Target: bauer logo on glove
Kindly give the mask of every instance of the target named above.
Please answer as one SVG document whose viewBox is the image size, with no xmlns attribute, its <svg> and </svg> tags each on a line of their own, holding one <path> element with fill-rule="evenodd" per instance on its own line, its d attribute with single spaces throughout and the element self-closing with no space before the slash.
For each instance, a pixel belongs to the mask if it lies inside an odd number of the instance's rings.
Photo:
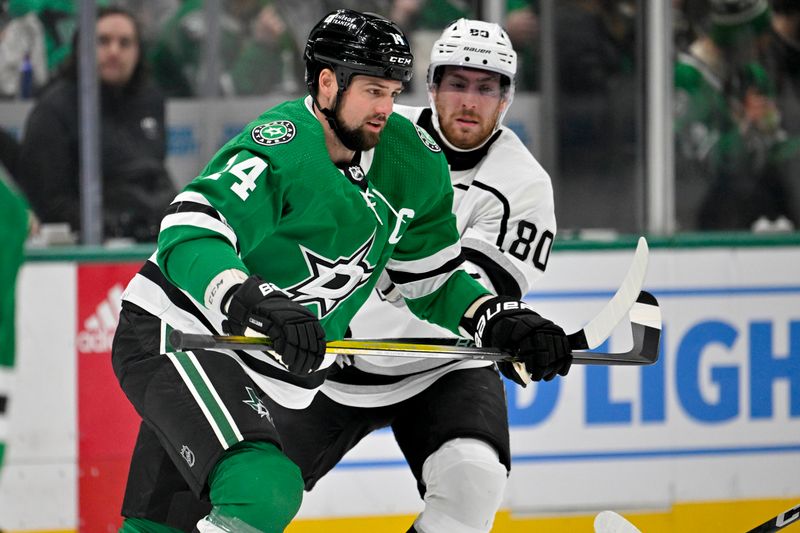
<svg viewBox="0 0 800 533">
<path fill-rule="evenodd" d="M 484 301 L 476 310 L 475 341 L 478 346 L 498 348 L 515 356 L 516 362 L 507 361 L 498 363 L 499 370 L 508 378 L 523 386 L 532 381 L 551 380 L 557 375 L 567 375 L 572 362 L 572 356 L 567 337 L 562 328 L 533 311 L 524 303 L 508 297 L 497 296 Z"/>
<path fill-rule="evenodd" d="M 475 342 L 478 347 L 483 346 L 481 338 L 488 321 L 492 319 L 503 311 L 507 311 L 523 309 L 527 309 L 532 311 L 530 307 L 523 302 L 511 300 L 507 301 L 498 301 L 498 299 L 493 299 L 495 305 L 485 310 L 485 313 L 481 314 L 476 325 Z"/>
</svg>

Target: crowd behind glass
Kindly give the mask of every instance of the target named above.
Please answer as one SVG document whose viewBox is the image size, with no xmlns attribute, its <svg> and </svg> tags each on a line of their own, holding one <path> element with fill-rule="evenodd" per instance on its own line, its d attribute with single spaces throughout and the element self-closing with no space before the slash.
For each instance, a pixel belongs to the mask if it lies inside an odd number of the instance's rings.
<svg viewBox="0 0 800 533">
<path fill-rule="evenodd" d="M 796 164 L 800 147 L 800 0 L 672 0 L 673 24 L 676 225 L 679 231 L 792 231 L 798 228 L 800 205 L 800 165 Z M 635 95 L 641 92 L 641 12 L 644 0 L 560 0 L 554 3 L 557 104 L 553 132 L 541 127 L 530 135 L 554 136 L 557 156 L 548 169 L 554 177 L 557 214 L 562 237 L 585 228 L 607 228 L 624 234 L 643 231 L 631 202 L 641 202 L 641 108 Z M 210 85 L 206 41 L 209 31 L 207 7 L 202 0 L 129 0 L 117 3 L 134 13 L 140 22 L 141 53 L 151 78 L 167 100 L 211 97 L 225 99 L 273 95 L 300 96 L 304 91 L 302 48 L 311 24 L 333 9 L 346 7 L 378 13 L 394 20 L 411 35 L 418 68 L 405 98 L 425 103 L 424 73 L 432 41 L 447 23 L 460 17 L 478 18 L 486 13 L 480 0 L 222 0 L 218 3 L 216 66 L 217 79 Z M 0 21 L 0 96 L 6 101 L 37 99 L 68 60 L 78 17 L 77 2 L 69 0 L 6 0 Z M 541 82 L 541 8 L 539 0 L 506 0 L 504 24 L 520 57 L 516 93 L 539 95 Z M 14 156 L 14 139 L 5 134 L 1 147 L 4 163 Z M 152 233 L 136 237 L 138 241 L 151 239 Z"/>
</svg>

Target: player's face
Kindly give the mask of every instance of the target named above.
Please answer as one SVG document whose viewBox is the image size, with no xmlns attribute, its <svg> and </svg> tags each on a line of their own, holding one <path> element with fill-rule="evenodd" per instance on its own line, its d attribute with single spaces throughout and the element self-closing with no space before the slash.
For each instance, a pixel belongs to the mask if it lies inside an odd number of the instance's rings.
<svg viewBox="0 0 800 533">
<path fill-rule="evenodd" d="M 97 22 L 96 30 L 97 48 L 97 68 L 101 80 L 108 85 L 119 86 L 126 85 L 131 78 L 139 58 L 140 52 L 134 22 L 128 17 L 121 14 L 113 14 L 101 18 Z"/>
<path fill-rule="evenodd" d="M 439 85 L 433 90 L 434 102 L 439 118 L 439 125 L 446 139 L 457 148 L 468 149 L 476 147 L 492 134 L 498 118 L 507 104 L 501 87 L 500 74 L 482 70 L 447 66 L 444 71 Z"/>
<path fill-rule="evenodd" d="M 337 111 L 337 118 L 343 130 L 339 133 L 348 138 L 350 146 L 357 147 L 361 150 L 368 150 L 377 145 L 381 133 L 392 110 L 395 99 L 402 90 L 402 83 L 398 81 L 362 75 L 358 75 L 353 78 L 349 86 L 342 96 L 342 100 Z"/>
</svg>

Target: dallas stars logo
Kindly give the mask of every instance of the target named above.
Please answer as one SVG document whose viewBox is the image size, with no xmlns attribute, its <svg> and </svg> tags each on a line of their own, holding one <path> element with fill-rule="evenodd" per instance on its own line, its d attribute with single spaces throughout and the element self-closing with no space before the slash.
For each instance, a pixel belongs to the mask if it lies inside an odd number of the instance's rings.
<svg viewBox="0 0 800 533">
<path fill-rule="evenodd" d="M 286 143 L 290 141 L 294 138 L 296 131 L 294 124 L 290 121 L 286 120 L 280 120 L 257 126 L 252 130 L 251 135 L 254 141 L 259 144 L 267 146 Z"/>
<path fill-rule="evenodd" d="M 274 425 L 271 415 L 266 407 L 262 402 L 254 390 L 250 387 L 246 387 L 246 391 L 250 399 L 248 400 L 243 400 L 243 402 L 251 407 L 260 417 L 269 419 L 267 420 Z"/>
<path fill-rule="evenodd" d="M 315 303 L 319 309 L 319 318 L 324 318 L 360 287 L 366 283 L 375 267 L 367 262 L 365 258 L 371 249 L 375 238 L 375 232 L 371 237 L 363 244 L 349 257 L 340 257 L 335 260 L 326 258 L 306 248 L 301 246 L 305 261 L 311 274 L 308 278 L 293 286 L 284 290 L 291 295 L 292 300 L 298 303 Z"/>
<path fill-rule="evenodd" d="M 440 152 L 441 149 L 436 142 L 430 135 L 430 134 L 421 127 L 415 124 L 415 127 L 418 134 L 423 143 L 427 147 L 433 152 Z"/>
</svg>

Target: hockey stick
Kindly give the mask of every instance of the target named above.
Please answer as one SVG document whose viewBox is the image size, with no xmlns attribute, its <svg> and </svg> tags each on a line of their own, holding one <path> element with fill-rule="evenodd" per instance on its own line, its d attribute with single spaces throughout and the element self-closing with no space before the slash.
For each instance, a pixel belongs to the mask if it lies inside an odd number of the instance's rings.
<svg viewBox="0 0 800 533">
<path fill-rule="evenodd" d="M 632 307 L 639 297 L 645 277 L 649 255 L 649 249 L 645 237 L 639 237 L 637 246 L 632 263 L 622 283 L 614 295 L 597 315 L 585 325 L 583 329 L 570 335 L 570 345 L 573 350 L 593 349 L 598 347 L 606 340 Z M 660 330 L 660 314 L 658 328 Z"/>
<path fill-rule="evenodd" d="M 798 504 L 784 512 L 781 513 L 760 525 L 748 531 L 747 533 L 772 533 L 780 530 L 796 522 L 800 519 L 800 504 Z"/>
<path fill-rule="evenodd" d="M 629 312 L 633 342 L 633 347 L 628 352 L 614 352 L 610 353 L 577 351 L 573 353 L 573 362 L 580 364 L 613 365 L 646 365 L 655 363 L 658 358 L 658 347 L 660 339 L 661 322 L 660 311 L 657 300 L 648 292 L 642 290 Z M 471 340 L 460 338 L 401 338 L 399 339 L 356 339 L 348 342 L 348 348 L 355 348 L 354 343 L 372 343 L 369 349 L 387 349 L 389 342 L 401 352 L 392 354 L 397 357 L 407 356 L 402 352 L 409 352 L 409 356 L 418 356 L 418 352 L 423 352 L 427 358 L 453 358 L 449 354 L 460 351 L 465 355 L 454 358 L 463 359 L 484 359 L 496 361 L 514 360 L 512 356 L 493 348 L 477 348 Z M 584 341 L 584 328 L 567 336 L 571 347 Z M 354 351 L 351 355 L 370 355 Z M 430 351 L 441 352 L 441 355 L 429 354 Z"/>
<path fill-rule="evenodd" d="M 640 237 L 632 263 L 623 282 L 613 297 L 598 314 L 582 329 L 568 336 L 571 348 L 575 350 L 594 349 L 607 339 L 625 315 L 629 313 L 634 344 L 630 351 L 620 353 L 574 352 L 574 362 L 580 364 L 646 365 L 657 362 L 661 323 L 660 310 L 654 297 L 641 289 L 648 261 L 648 247 L 645 239 Z M 327 346 L 327 353 L 350 355 L 377 355 L 403 357 L 421 357 L 451 359 L 481 359 L 494 361 L 513 360 L 511 356 L 496 349 L 471 347 L 465 339 L 438 339 L 350 340 L 329 342 Z M 271 347 L 270 340 L 262 337 L 222 336 L 184 333 L 174 329 L 170 335 L 170 343 L 176 350 L 195 349 L 262 349 Z"/>
<path fill-rule="evenodd" d="M 642 533 L 632 523 L 620 515 L 612 511 L 602 511 L 595 518 L 594 525 L 595 533 Z M 796 522 L 800 519 L 800 503 L 790 509 L 781 513 L 758 526 L 748 531 L 747 533 L 774 533 Z"/>
<path fill-rule="evenodd" d="M 613 511 L 606 510 L 599 513 L 594 520 L 594 529 L 595 533 L 642 533 L 636 526 L 619 514 Z"/>
<path fill-rule="evenodd" d="M 327 342 L 326 352 L 330 354 L 363 356 L 421 357 L 435 359 L 464 360 L 515 361 L 515 357 L 496 348 L 478 348 L 463 339 L 435 338 L 403 339 L 357 339 Z M 628 352 L 610 353 L 577 351 L 573 352 L 573 364 L 613 365 L 648 365 L 657 362 L 660 333 L 660 310 L 656 300 L 649 292 L 641 291 L 637 301 L 630 310 L 631 328 L 634 346 Z M 170 343 L 175 350 L 206 349 L 268 349 L 272 347 L 271 339 L 263 337 L 227 336 L 185 333 L 174 329 L 170 334 Z M 584 329 L 567 336 L 571 343 L 575 338 L 580 342 L 584 337 Z"/>
</svg>

